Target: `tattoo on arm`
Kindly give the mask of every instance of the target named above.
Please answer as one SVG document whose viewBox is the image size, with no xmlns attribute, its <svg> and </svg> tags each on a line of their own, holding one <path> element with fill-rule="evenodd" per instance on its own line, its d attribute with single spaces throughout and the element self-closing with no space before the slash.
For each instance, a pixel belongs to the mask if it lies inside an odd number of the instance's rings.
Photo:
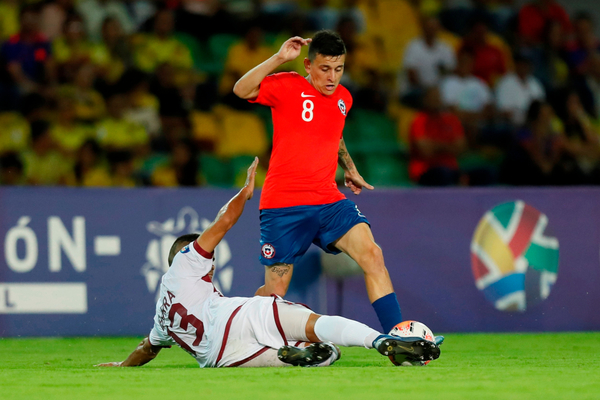
<svg viewBox="0 0 600 400">
<path fill-rule="evenodd" d="M 341 139 L 340 142 L 338 153 L 338 162 L 339 164 L 344 170 L 349 171 L 355 169 L 355 165 L 346 147 L 345 143 L 343 139 Z"/>
<path fill-rule="evenodd" d="M 271 267 L 272 272 L 276 274 L 280 277 L 284 277 L 282 276 L 285 275 L 290 272 L 291 268 L 291 264 L 287 264 L 279 263 L 281 264 L 276 264 Z"/>
</svg>

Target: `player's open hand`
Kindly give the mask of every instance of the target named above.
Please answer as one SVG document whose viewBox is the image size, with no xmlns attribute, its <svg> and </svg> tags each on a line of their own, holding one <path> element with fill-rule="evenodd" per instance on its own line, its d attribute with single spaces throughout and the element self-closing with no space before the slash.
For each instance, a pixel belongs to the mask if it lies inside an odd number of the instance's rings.
<svg viewBox="0 0 600 400">
<path fill-rule="evenodd" d="M 305 39 L 297 36 L 289 39 L 283 43 L 280 49 L 277 54 L 283 63 L 296 59 L 300 54 L 303 45 L 307 45 L 313 40 L 309 38 Z"/>
<path fill-rule="evenodd" d="M 248 169 L 246 182 L 244 188 L 247 192 L 247 199 L 249 200 L 253 197 L 253 193 L 255 184 L 255 180 L 256 172 L 259 161 L 258 157 L 255 157 L 254 161 L 253 162 Z"/>
<path fill-rule="evenodd" d="M 374 188 L 372 185 L 368 184 L 360 174 L 356 173 L 351 173 L 346 170 L 345 174 L 345 186 L 349 188 L 356 195 L 360 194 L 363 188 L 370 189 L 368 190 L 373 190 Z"/>
<path fill-rule="evenodd" d="M 94 365 L 96 367 L 121 367 L 122 363 L 123 362 L 108 362 L 110 363 L 105 363 Z"/>
</svg>

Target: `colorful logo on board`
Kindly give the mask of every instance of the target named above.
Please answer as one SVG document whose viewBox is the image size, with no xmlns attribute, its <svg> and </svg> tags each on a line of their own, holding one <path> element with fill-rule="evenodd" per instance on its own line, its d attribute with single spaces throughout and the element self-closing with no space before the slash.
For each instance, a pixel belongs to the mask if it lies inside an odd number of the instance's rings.
<svg viewBox="0 0 600 400">
<path fill-rule="evenodd" d="M 548 219 L 546 215 L 521 200 L 498 205 L 484 215 L 477 226 L 471 244 L 471 263 L 476 286 L 493 305 L 497 309 L 503 311 L 523 311 L 541 302 L 547 298 L 557 278 L 559 258 L 559 243 L 557 238 L 550 235 L 548 231 Z"/>
</svg>

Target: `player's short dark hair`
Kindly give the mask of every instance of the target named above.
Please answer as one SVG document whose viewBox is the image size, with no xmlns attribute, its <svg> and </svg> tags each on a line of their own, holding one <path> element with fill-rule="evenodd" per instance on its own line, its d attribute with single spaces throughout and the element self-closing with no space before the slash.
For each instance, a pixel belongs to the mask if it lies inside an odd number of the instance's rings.
<svg viewBox="0 0 600 400">
<path fill-rule="evenodd" d="M 332 56 L 334 57 L 346 54 L 346 48 L 342 39 L 338 33 L 330 30 L 320 30 L 313 36 L 312 41 L 309 45 L 308 57 L 311 62 L 315 60 L 318 53 L 324 56 Z"/>
<path fill-rule="evenodd" d="M 184 246 L 196 240 L 200 235 L 196 233 L 186 234 L 182 235 L 176 239 L 171 248 L 169 252 L 168 260 L 168 264 L 170 267 L 175 256 L 180 250 Z"/>
</svg>

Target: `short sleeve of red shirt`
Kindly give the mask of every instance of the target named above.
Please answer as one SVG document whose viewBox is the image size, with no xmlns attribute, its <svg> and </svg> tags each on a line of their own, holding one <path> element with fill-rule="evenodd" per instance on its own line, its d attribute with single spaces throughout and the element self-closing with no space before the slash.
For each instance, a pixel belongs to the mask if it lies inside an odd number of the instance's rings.
<svg viewBox="0 0 600 400">
<path fill-rule="evenodd" d="M 265 77 L 261 83 L 258 97 L 254 99 L 250 99 L 249 102 L 263 105 L 271 107 L 275 107 L 281 99 L 281 95 L 285 89 L 286 81 L 290 80 L 292 74 L 288 73 L 277 73 Z"/>
</svg>

